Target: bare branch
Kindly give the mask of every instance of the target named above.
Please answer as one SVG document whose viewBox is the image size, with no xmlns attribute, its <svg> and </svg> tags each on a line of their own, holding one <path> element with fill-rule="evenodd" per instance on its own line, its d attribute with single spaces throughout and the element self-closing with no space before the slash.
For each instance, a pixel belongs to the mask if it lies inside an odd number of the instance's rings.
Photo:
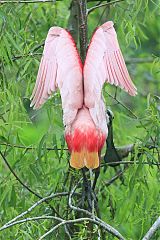
<svg viewBox="0 0 160 240">
<path fill-rule="evenodd" d="M 136 114 L 134 113 L 125 105 L 115 97 L 110 94 L 107 92 L 108 96 L 115 100 L 115 101 L 123 107 L 129 112 L 130 112 L 130 114 L 135 118 L 133 119 L 138 119 L 138 116 L 134 115 Z"/>
<path fill-rule="evenodd" d="M 48 200 L 50 200 L 54 198 L 63 196 L 67 196 L 70 194 L 67 192 L 62 192 L 60 193 L 56 193 L 52 194 L 49 196 L 43 198 L 38 201 L 24 212 L 23 212 L 8 222 L 2 227 L 1 226 L 0 231 L 4 229 L 5 229 L 5 227 L 16 221 L 20 218 L 21 218 L 27 214 L 29 214 L 31 211 L 42 203 L 47 201 L 48 204 Z"/>
<path fill-rule="evenodd" d="M 160 229 L 160 215 L 157 220 L 156 220 L 152 226 L 143 238 L 142 240 L 147 240 L 151 239 L 151 238 L 158 229 Z"/>
<path fill-rule="evenodd" d="M 4 230 L 15 225 L 31 221 L 41 220 L 45 220 L 48 219 L 62 221 L 63 219 L 53 216 L 40 216 L 36 217 L 28 218 L 17 221 L 11 223 L 6 225 L 6 223 L 2 228 L 1 226 L 0 231 Z"/>
<path fill-rule="evenodd" d="M 108 6 L 121 2 L 125 0 L 116 0 L 114 1 L 105 3 L 98 5 L 95 6 L 89 9 L 88 9 L 87 13 L 89 14 L 95 10 L 99 8 Z"/>
<path fill-rule="evenodd" d="M 15 0 L 9 1 L 5 0 L 1 0 L 0 3 L 1 4 L 7 4 L 12 3 L 16 4 L 23 3 L 27 4 L 30 3 L 54 3 L 55 5 L 56 1 L 62 1 L 60 0 L 31 0 L 33 1 L 27 0 L 29 1 L 19 0 L 21 1 Z"/>
<path fill-rule="evenodd" d="M 82 213 L 83 213 L 88 216 L 89 216 L 93 219 L 95 220 L 92 220 L 98 222 L 99 226 L 103 227 L 106 231 L 110 233 L 114 236 L 115 236 L 119 239 L 124 240 L 125 238 L 115 229 L 110 225 L 106 223 L 96 216 L 94 215 L 90 212 L 84 209 L 82 209 L 78 207 L 72 205 L 72 197 L 79 184 L 82 180 L 82 177 L 79 181 L 71 191 L 71 194 L 70 192 L 68 203 L 70 208 L 75 211 Z"/>
<path fill-rule="evenodd" d="M 103 184 L 106 186 L 104 187 L 108 187 L 109 186 L 119 178 L 121 177 L 119 176 L 122 176 L 127 169 L 128 167 L 128 165 L 126 165 L 124 169 L 119 171 L 118 172 L 116 175 L 109 180 L 107 181 L 103 181 Z"/>
<path fill-rule="evenodd" d="M 77 223 L 86 221 L 86 222 L 88 221 L 99 226 L 103 228 L 107 231 L 108 231 L 108 230 L 105 225 L 102 224 L 102 223 L 95 220 L 91 218 L 77 218 L 79 219 L 69 220 L 65 220 L 67 221 L 63 220 L 63 221 L 52 228 L 42 236 L 38 239 L 41 240 L 43 239 L 51 233 L 60 227 L 64 225 L 70 224 L 70 223 L 74 224 L 72 223 Z M 121 236 L 122 237 L 118 237 L 118 239 L 124 240 L 125 239 Z M 116 236 L 115 234 L 114 236 Z"/>
</svg>

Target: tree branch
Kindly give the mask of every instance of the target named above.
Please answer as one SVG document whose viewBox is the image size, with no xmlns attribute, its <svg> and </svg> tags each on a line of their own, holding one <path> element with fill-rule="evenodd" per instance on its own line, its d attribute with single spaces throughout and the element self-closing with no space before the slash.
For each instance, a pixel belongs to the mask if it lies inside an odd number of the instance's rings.
<svg viewBox="0 0 160 240">
<path fill-rule="evenodd" d="M 38 56 L 42 56 L 42 53 L 26 53 L 28 54 L 20 55 L 12 57 L 12 61 L 15 61 L 25 57 L 31 56 L 30 57 Z"/>
<path fill-rule="evenodd" d="M 118 173 L 109 180 L 107 181 L 103 181 L 104 186 L 107 187 L 109 186 L 124 174 L 125 171 L 127 170 L 128 166 L 127 164 L 123 170 L 119 170 Z"/>
<path fill-rule="evenodd" d="M 44 239 L 46 237 L 61 226 L 66 225 L 72 223 L 72 224 L 81 222 L 88 221 L 92 223 L 97 225 L 97 226 L 101 227 L 105 230 L 108 231 L 108 230 L 105 225 L 102 224 L 102 223 L 91 218 L 77 218 L 79 219 L 69 220 L 63 220 L 63 221 L 52 228 L 42 236 L 38 239 L 40 240 Z M 124 240 L 125 239 L 121 236 L 122 237 L 118 237 L 118 239 Z M 115 234 L 114 236 L 116 236 Z"/>
<path fill-rule="evenodd" d="M 157 220 L 156 220 L 152 226 L 143 238 L 142 240 L 147 240 L 151 239 L 151 238 L 158 229 L 160 229 L 160 215 Z"/>
<path fill-rule="evenodd" d="M 47 200 L 47 204 L 49 199 L 50 200 L 57 197 L 67 196 L 70 194 L 67 192 L 62 192 L 60 193 L 56 193 L 52 194 L 49 196 L 43 198 L 38 201 L 25 211 L 20 214 L 8 222 L 2 227 L 1 226 L 0 231 L 4 229 L 5 229 L 5 227 L 11 224 L 24 216 L 30 213 L 35 208 L 44 202 L 46 202 Z"/>
<path fill-rule="evenodd" d="M 105 6 L 109 6 L 123 1 L 125 0 L 114 0 L 116 1 L 108 2 L 103 4 L 97 5 L 89 9 L 88 9 L 87 13 L 88 15 L 92 12 L 97 9 Z"/>
<path fill-rule="evenodd" d="M 60 0 L 35 0 L 29 1 L 31 0 L 26 1 L 20 0 L 21 1 L 15 0 L 10 1 L 4 0 L 0 0 L 0 4 L 5 4 L 12 3 L 16 4 L 19 3 L 23 3 L 27 4 L 32 3 L 54 3 L 55 5 L 56 1 L 62 1 Z"/>
<path fill-rule="evenodd" d="M 153 63 L 153 62 L 155 58 L 153 57 L 140 58 L 136 58 L 132 57 L 134 58 L 126 58 L 125 63 L 128 64 L 138 64 L 149 63 Z M 26 54 L 14 56 L 12 57 L 12 61 L 15 61 L 25 57 L 31 56 L 30 57 L 38 56 L 42 56 L 42 53 L 35 53 L 36 50 L 33 51 Z M 77 38 L 76 34 L 78 33 L 72 33 L 73 29 L 73 25 L 72 28 L 69 24 L 68 29 L 71 33 L 75 41 L 76 42 L 77 42 L 76 38 Z M 45 43 L 41 44 L 39 48 L 45 45 L 43 44 Z"/>
<path fill-rule="evenodd" d="M 128 165 L 128 164 L 132 165 L 137 164 L 148 165 L 152 166 L 152 165 L 156 166 L 160 166 L 160 163 L 156 162 L 158 163 L 154 162 L 149 163 L 151 162 L 147 162 L 133 161 L 116 161 L 118 162 L 113 162 L 105 163 L 101 164 L 101 168 L 102 167 L 106 165 L 117 164 L 121 165 L 120 164 L 124 165 Z"/>
<path fill-rule="evenodd" d="M 23 149 L 30 150 L 36 149 L 36 147 L 28 147 L 21 145 L 12 144 L 8 143 L 0 143 L 1 146 L 7 146 L 15 148 Z M 61 151 L 63 149 L 60 148 L 56 148 L 46 147 L 45 149 L 49 151 L 53 151 L 60 150 Z M 64 150 L 68 151 L 68 148 L 64 148 L 63 151 Z"/>
<path fill-rule="evenodd" d="M 24 223 L 30 221 L 43 220 L 48 219 L 61 221 L 63 219 L 53 216 L 40 216 L 36 217 L 28 218 L 17 221 L 15 221 L 9 224 L 5 224 L 4 226 L 0 228 L 0 231 L 2 231 L 8 228 L 18 224 Z"/>
<path fill-rule="evenodd" d="M 134 148 L 134 144 L 130 144 L 128 145 L 123 146 L 119 147 L 116 147 L 116 149 L 121 159 L 128 157 L 129 153 L 133 152 Z M 127 164 L 139 164 L 139 163 L 147 165 L 152 165 L 159 166 L 160 164 L 160 163 L 149 162 L 129 161 L 122 161 L 118 162 L 113 162 L 113 163 L 118 164 L 116 163 L 124 165 Z M 9 147 L 22 149 L 31 150 L 36 149 L 36 147 L 26 147 L 22 145 L 16 145 L 5 143 L 0 143 L 1 146 L 9 146 Z M 63 149 L 59 148 L 55 148 L 47 147 L 44 149 L 47 149 L 49 151 L 54 151 L 58 150 L 60 151 Z M 158 147 L 154 146 L 149 145 L 151 146 L 147 146 L 150 150 Z M 102 167 L 106 165 L 112 164 L 112 162 L 111 163 L 102 163 L 101 166 Z M 65 148 L 62 150 L 67 151 L 68 151 L 68 148 Z M 101 159 L 103 159 L 104 155 L 103 156 L 102 154 Z"/>
<path fill-rule="evenodd" d="M 73 0 L 71 1 L 70 10 L 70 14 L 68 22 L 68 30 L 72 36 L 77 46 L 78 38 L 78 9 L 77 0 Z"/>
<path fill-rule="evenodd" d="M 129 112 L 130 112 L 130 114 L 135 118 L 133 119 L 138 119 L 138 118 L 135 113 L 132 112 L 129 108 L 116 98 L 116 96 L 113 96 L 107 92 L 108 96 L 112 98 L 113 99 L 124 108 Z"/>
<path fill-rule="evenodd" d="M 80 54 L 82 62 L 83 64 L 84 62 L 86 57 L 87 43 L 87 4 L 86 0 L 77 0 L 79 9 L 78 13 L 79 15 L 79 31 L 80 47 Z"/>
<path fill-rule="evenodd" d="M 99 227 L 100 226 L 106 230 L 106 231 L 110 233 L 114 236 L 115 236 L 119 239 L 124 240 L 125 238 L 115 229 L 110 225 L 106 223 L 96 216 L 92 214 L 92 213 L 87 210 L 77 207 L 73 206 L 72 203 L 72 197 L 78 186 L 82 180 L 82 177 L 79 181 L 71 191 L 71 192 L 69 196 L 68 203 L 70 208 L 75 211 L 82 213 L 90 217 L 99 223 Z"/>
</svg>

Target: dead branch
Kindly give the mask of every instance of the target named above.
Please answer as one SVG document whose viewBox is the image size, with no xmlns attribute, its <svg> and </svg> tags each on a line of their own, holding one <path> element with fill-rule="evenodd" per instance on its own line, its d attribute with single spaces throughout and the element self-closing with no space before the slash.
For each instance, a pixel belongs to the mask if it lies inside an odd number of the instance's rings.
<svg viewBox="0 0 160 240">
<path fill-rule="evenodd" d="M 147 240 L 151 239 L 155 232 L 159 229 L 160 229 L 160 215 L 157 220 L 156 220 L 152 226 L 143 238 L 142 240 Z"/>
</svg>

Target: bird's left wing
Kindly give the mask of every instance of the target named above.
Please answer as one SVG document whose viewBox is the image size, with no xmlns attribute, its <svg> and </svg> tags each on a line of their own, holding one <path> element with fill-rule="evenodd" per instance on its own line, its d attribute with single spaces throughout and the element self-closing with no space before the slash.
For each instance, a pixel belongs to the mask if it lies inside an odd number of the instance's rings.
<svg viewBox="0 0 160 240">
<path fill-rule="evenodd" d="M 52 27 L 49 31 L 46 39 L 42 58 L 40 64 L 36 82 L 31 98 L 32 100 L 31 105 L 36 109 L 40 108 L 53 92 L 58 88 L 60 89 L 64 118 L 64 124 L 66 125 L 71 123 L 74 119 L 78 109 L 82 107 L 83 101 L 82 73 L 82 64 L 73 39 L 69 33 L 65 29 L 58 27 Z"/>
</svg>

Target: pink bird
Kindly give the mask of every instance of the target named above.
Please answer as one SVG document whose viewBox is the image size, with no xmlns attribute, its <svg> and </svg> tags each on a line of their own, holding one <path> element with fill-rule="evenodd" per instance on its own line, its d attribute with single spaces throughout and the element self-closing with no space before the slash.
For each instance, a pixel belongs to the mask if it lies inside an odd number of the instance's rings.
<svg viewBox="0 0 160 240">
<path fill-rule="evenodd" d="M 99 157 L 102 148 L 107 137 L 108 130 L 105 110 L 105 106 L 102 95 L 102 88 L 105 82 L 118 86 L 133 96 L 136 94 L 136 88 L 131 80 L 124 61 L 118 42 L 116 33 L 113 26 L 113 22 L 109 21 L 97 28 L 91 40 L 87 53 L 85 62 L 83 66 L 73 39 L 71 35 L 65 30 L 59 27 L 52 27 L 49 31 L 45 43 L 43 55 L 41 61 L 35 86 L 31 98 L 32 100 L 31 105 L 36 109 L 40 108 L 53 92 L 59 87 L 62 101 L 63 115 L 63 120 L 65 128 L 65 138 L 68 148 L 71 153 L 70 165 L 74 168 L 80 169 L 81 168 L 86 167 L 90 169 L 98 168 L 100 163 Z"/>
</svg>

